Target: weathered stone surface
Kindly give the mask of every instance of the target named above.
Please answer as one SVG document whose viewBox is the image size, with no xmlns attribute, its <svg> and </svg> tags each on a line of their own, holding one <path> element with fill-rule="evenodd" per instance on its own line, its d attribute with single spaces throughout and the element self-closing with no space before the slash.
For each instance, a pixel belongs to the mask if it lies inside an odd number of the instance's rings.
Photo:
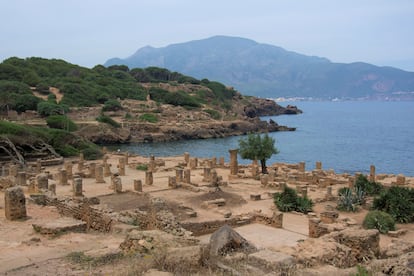
<svg viewBox="0 0 414 276">
<path fill-rule="evenodd" d="M 15 220 L 22 219 L 26 218 L 26 201 L 25 196 L 21 187 L 10 187 L 12 188 L 7 188 L 5 192 L 5 215 L 6 219 L 11 220 Z"/>
<path fill-rule="evenodd" d="M 295 265 L 295 260 L 292 256 L 279 252 L 275 252 L 268 250 L 262 250 L 251 254 L 248 256 L 248 260 L 249 264 L 256 266 L 269 271 L 278 272 L 283 273 L 281 272 L 287 271 Z"/>
<path fill-rule="evenodd" d="M 251 244 L 239 234 L 235 231 L 228 225 L 224 225 L 212 234 L 210 238 L 209 247 L 209 251 L 211 256 L 217 256 L 230 254 L 234 252 L 238 252 L 240 251 L 247 252 L 251 252 L 256 251 L 255 246 Z"/>
<path fill-rule="evenodd" d="M 395 257 L 405 253 L 412 252 L 414 252 L 414 242 L 406 241 L 408 240 L 397 239 L 393 239 L 389 245 L 388 243 L 388 245 L 381 254 L 382 256 L 386 258 Z"/>
<path fill-rule="evenodd" d="M 35 231 L 41 234 L 46 235 L 56 235 L 68 232 L 85 232 L 87 228 L 87 226 L 86 222 L 72 218 L 68 217 L 63 217 L 51 222 L 41 223 L 32 224 L 33 227 Z"/>
</svg>

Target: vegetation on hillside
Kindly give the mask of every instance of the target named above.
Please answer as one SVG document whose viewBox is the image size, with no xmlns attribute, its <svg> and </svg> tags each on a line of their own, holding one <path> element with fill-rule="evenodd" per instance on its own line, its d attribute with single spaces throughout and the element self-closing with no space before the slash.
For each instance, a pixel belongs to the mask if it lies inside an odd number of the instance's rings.
<svg viewBox="0 0 414 276">
<path fill-rule="evenodd" d="M 23 59 L 12 57 L 0 64 L 0 110 L 15 110 L 19 112 L 30 110 L 38 110 L 42 112 L 46 106 L 50 108 L 53 104 L 57 111 L 57 102 L 41 99 L 33 95 L 32 89 L 45 96 L 51 95 L 49 91 L 49 87 L 56 87 L 64 95 L 58 107 L 94 106 L 100 104 L 104 104 L 103 111 L 111 111 L 121 109 L 118 99 L 128 99 L 145 100 L 149 94 L 152 100 L 161 103 L 165 103 L 188 108 L 200 108 L 205 103 L 209 102 L 227 109 L 231 108 L 231 101 L 236 92 L 217 82 L 210 81 L 206 79 L 200 80 L 161 68 L 155 67 L 149 67 L 144 69 L 136 68 L 131 70 L 125 65 L 115 65 L 107 67 L 98 65 L 91 69 L 86 68 L 71 64 L 62 60 L 39 58 L 35 57 Z M 171 92 L 159 87 L 145 88 L 141 83 L 162 83 L 181 84 L 186 83 L 199 85 L 201 89 L 192 93 L 181 91 Z M 55 116 L 58 112 L 52 112 Z M 47 116 L 53 114 L 43 114 Z"/>
</svg>

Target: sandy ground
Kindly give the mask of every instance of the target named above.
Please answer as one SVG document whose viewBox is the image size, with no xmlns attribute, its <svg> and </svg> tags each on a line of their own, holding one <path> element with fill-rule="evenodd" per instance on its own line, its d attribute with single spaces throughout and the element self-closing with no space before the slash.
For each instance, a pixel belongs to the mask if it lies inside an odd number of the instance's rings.
<svg viewBox="0 0 414 276">
<path fill-rule="evenodd" d="M 78 270 L 62 258 L 72 252 L 111 247 L 117 247 L 123 240 L 125 236 L 113 234 L 104 234 L 95 232 L 81 233 L 68 233 L 54 238 L 46 237 L 34 232 L 31 224 L 39 222 L 52 221 L 60 217 L 58 213 L 54 207 L 43 207 L 27 201 L 27 207 L 28 219 L 21 221 L 7 221 L 4 216 L 4 193 L 0 191 L 0 274 L 8 272 L 7 275 L 81 275 L 86 270 Z M 161 197 L 175 204 L 191 207 L 198 215 L 194 218 L 182 218 L 187 221 L 207 221 L 219 219 L 223 219 L 223 210 L 231 211 L 233 215 L 244 214 L 255 211 L 260 211 L 266 214 L 272 214 L 275 208 L 269 193 L 277 190 L 260 185 L 260 181 L 249 178 L 239 178 L 228 182 L 228 186 L 222 188 L 222 195 L 226 197 L 226 205 L 217 209 L 208 209 L 202 208 L 201 203 L 209 196 L 204 192 L 195 193 L 184 189 L 168 189 L 168 176 L 175 176 L 175 167 L 184 160 L 183 156 L 160 158 L 165 161 L 165 166 L 158 168 L 154 175 L 154 185 L 143 185 L 143 191 L 154 197 Z M 277 229 L 259 224 L 253 224 L 235 228 L 240 234 L 259 248 L 275 248 L 279 246 L 294 245 L 299 241 L 308 238 L 308 216 L 299 214 L 284 213 L 283 229 Z M 132 193 L 114 195 L 110 187 L 110 177 L 105 177 L 106 183 L 97 184 L 93 178 L 83 178 L 83 185 L 84 195 L 88 197 L 97 196 L 101 198 L 101 205 L 117 211 L 141 207 L 147 203 L 141 198 Z M 145 184 L 145 172 L 134 169 L 136 164 L 148 162 L 148 158 L 136 156 L 129 158 L 129 165 L 126 170 L 126 175 L 121 177 L 124 191 L 133 191 L 133 183 L 135 179 L 141 179 Z M 206 184 L 202 180 L 203 166 L 199 166 L 196 170 L 191 171 L 191 182 L 199 184 L 200 189 L 207 190 Z M 340 212 L 340 217 L 349 217 L 361 224 L 367 210 L 354 213 L 346 213 Z M 72 185 L 63 186 L 57 185 L 57 196 L 72 196 Z M 314 211 L 318 213 L 336 205 L 336 202 L 324 202 L 314 205 Z M 414 240 L 414 224 L 397 226 L 408 230 L 404 237 L 409 240 Z M 116 172 L 119 159 L 122 155 L 110 155 L 108 161 L 111 165 L 111 172 Z M 228 180 L 229 169 L 216 168 L 218 175 L 223 177 L 224 182 Z M 326 189 L 309 192 L 311 198 L 323 197 Z M 249 198 L 251 193 L 262 194 L 262 200 L 254 201 Z M 385 246 L 392 240 L 387 236 L 381 235 L 381 246 Z M 61 166 L 45 167 L 53 175 Z M 208 242 L 209 234 L 200 237 L 201 242 Z M 74 174 L 77 170 L 77 166 L 73 165 Z M 20 267 L 27 267 L 27 269 L 14 270 Z M 27 187 L 23 187 L 27 196 Z M 56 269 L 49 269 L 52 265 Z M 92 161 L 97 163 L 102 161 Z"/>
</svg>

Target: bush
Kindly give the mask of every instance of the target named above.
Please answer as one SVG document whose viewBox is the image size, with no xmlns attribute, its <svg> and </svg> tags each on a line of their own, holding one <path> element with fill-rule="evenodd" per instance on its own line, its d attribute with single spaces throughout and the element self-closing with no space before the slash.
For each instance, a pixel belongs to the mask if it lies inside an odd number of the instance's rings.
<svg viewBox="0 0 414 276">
<path fill-rule="evenodd" d="M 383 190 L 383 186 L 381 184 L 374 182 L 369 181 L 365 175 L 359 175 L 355 183 L 355 188 L 361 189 L 365 194 L 370 195 L 379 195 L 382 190 Z"/>
<path fill-rule="evenodd" d="M 412 188 L 393 186 L 387 190 L 382 193 L 379 197 L 374 199 L 373 205 L 373 209 L 382 211 L 386 212 L 392 216 L 397 222 L 404 223 L 409 223 L 414 222 L 414 189 Z"/>
<path fill-rule="evenodd" d="M 363 222 L 363 227 L 367 229 L 378 229 L 380 233 L 388 233 L 388 231 L 394 231 L 395 229 L 395 221 L 393 217 L 389 214 L 385 212 L 379 211 L 370 211 L 366 216 Z"/>
<path fill-rule="evenodd" d="M 96 160 L 102 158 L 103 154 L 99 147 L 95 145 L 96 146 L 91 146 L 87 148 L 82 150 L 81 152 L 83 153 L 85 159 L 88 160 Z"/>
<path fill-rule="evenodd" d="M 280 211 L 285 212 L 296 211 L 301 212 L 306 214 L 307 213 L 311 211 L 312 211 L 313 202 L 309 199 L 306 197 L 299 197 L 294 189 L 287 187 L 285 187 L 284 191 L 281 193 L 276 193 L 274 196 L 274 202 Z"/>
<path fill-rule="evenodd" d="M 146 113 L 144 114 L 143 114 L 139 116 L 139 120 L 148 122 L 153 123 L 154 123 L 158 122 L 158 118 L 157 116 L 153 114 Z"/>
<path fill-rule="evenodd" d="M 40 115 L 44 116 L 57 115 L 61 115 L 66 113 L 69 111 L 69 107 L 67 105 L 63 104 L 55 104 L 57 103 L 42 101 L 44 102 L 40 102 L 37 106 L 37 111 Z"/>
<path fill-rule="evenodd" d="M 77 127 L 75 123 L 65 115 L 51 115 L 53 116 L 49 116 L 46 120 L 47 125 L 51 128 L 61 129 L 66 130 L 70 132 L 78 130 L 77 129 Z"/>
<path fill-rule="evenodd" d="M 148 165 L 146 164 L 138 164 L 136 167 L 137 170 L 146 171 L 147 171 L 148 167 Z"/>
<path fill-rule="evenodd" d="M 110 117 L 106 115 L 100 114 L 102 115 L 100 115 L 95 119 L 99 122 L 105 123 L 110 125 L 116 128 L 120 128 L 121 126 L 121 125 Z"/>
<path fill-rule="evenodd" d="M 121 103 L 118 101 L 114 99 L 111 99 L 106 101 L 102 109 L 102 111 L 117 111 L 122 109 Z"/>
</svg>

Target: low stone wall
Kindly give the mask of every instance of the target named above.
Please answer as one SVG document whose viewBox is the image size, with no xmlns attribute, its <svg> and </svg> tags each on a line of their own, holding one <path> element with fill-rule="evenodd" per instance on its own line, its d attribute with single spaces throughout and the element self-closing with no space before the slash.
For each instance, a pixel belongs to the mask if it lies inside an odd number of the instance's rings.
<svg viewBox="0 0 414 276">
<path fill-rule="evenodd" d="M 60 214 L 78 219 L 83 221 L 87 223 L 87 228 L 95 230 L 102 232 L 110 232 L 115 221 L 110 217 L 102 212 L 102 211 L 92 207 L 90 203 L 86 201 L 77 201 L 72 199 L 66 198 L 61 199 L 57 198 L 53 198 L 46 196 L 44 199 L 44 204 L 50 206 L 55 206 L 58 210 Z"/>
</svg>

